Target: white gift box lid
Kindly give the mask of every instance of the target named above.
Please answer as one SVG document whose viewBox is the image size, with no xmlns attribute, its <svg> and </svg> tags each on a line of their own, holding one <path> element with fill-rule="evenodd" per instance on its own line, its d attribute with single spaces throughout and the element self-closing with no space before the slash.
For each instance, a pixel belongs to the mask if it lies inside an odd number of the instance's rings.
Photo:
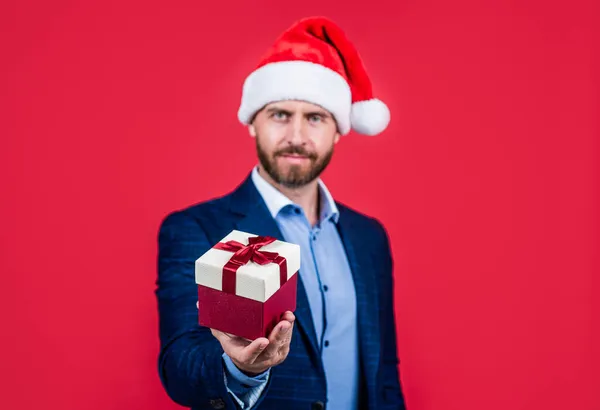
<svg viewBox="0 0 600 410">
<path fill-rule="evenodd" d="M 266 302 L 280 287 L 280 266 L 274 262 L 262 266 L 250 260 L 248 263 L 238 268 L 236 274 L 236 295 L 262 302 Z M 222 290 L 223 276 L 223 266 L 233 257 L 234 252 L 218 249 L 213 247 L 195 261 L 195 278 L 197 284 L 218 290 Z M 300 245 L 276 240 L 271 243 L 261 247 L 259 251 L 275 252 L 286 259 L 288 280 L 300 270 Z M 259 236 L 238 230 L 234 230 L 219 242 L 223 243 L 232 240 L 239 242 L 244 245 L 248 245 L 248 238 Z"/>
</svg>

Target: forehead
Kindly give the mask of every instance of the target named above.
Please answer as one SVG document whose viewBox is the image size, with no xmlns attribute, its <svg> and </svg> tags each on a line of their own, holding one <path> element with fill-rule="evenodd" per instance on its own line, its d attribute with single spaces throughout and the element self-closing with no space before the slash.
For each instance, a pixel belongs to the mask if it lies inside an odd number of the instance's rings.
<svg viewBox="0 0 600 410">
<path fill-rule="evenodd" d="M 296 100 L 286 100 L 282 101 L 279 101 L 268 104 L 263 109 L 268 110 L 278 109 L 293 112 L 317 112 L 331 115 L 327 110 L 320 106 L 309 102 Z"/>
</svg>

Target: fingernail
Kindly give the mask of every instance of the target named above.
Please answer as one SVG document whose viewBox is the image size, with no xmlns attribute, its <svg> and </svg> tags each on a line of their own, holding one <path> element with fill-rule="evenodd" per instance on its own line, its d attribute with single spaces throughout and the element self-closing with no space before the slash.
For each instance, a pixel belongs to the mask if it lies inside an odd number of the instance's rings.
<svg viewBox="0 0 600 410">
<path fill-rule="evenodd" d="M 263 343 L 259 345 L 259 349 L 263 350 L 267 347 L 268 343 Z"/>
</svg>

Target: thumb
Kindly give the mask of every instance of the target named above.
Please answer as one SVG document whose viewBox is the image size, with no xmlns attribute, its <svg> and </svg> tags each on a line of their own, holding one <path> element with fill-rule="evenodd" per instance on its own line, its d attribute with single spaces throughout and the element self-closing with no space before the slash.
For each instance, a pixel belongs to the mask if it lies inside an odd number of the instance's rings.
<svg viewBox="0 0 600 410">
<path fill-rule="evenodd" d="M 263 337 L 255 340 L 243 349 L 242 353 L 241 358 L 246 364 L 253 364 L 264 350 L 265 350 L 269 343 L 269 340 Z"/>
</svg>

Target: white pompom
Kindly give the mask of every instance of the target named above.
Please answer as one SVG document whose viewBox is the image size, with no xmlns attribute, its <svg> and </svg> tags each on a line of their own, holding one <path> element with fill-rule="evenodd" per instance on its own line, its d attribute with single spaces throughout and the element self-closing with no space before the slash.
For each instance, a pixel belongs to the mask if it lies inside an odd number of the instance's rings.
<svg viewBox="0 0 600 410">
<path fill-rule="evenodd" d="M 378 99 L 369 100 L 356 102 L 352 104 L 351 113 L 351 126 L 356 132 L 364 135 L 373 136 L 378 134 L 386 129 L 390 121 L 390 113 L 389 109 L 385 103 Z"/>
</svg>

